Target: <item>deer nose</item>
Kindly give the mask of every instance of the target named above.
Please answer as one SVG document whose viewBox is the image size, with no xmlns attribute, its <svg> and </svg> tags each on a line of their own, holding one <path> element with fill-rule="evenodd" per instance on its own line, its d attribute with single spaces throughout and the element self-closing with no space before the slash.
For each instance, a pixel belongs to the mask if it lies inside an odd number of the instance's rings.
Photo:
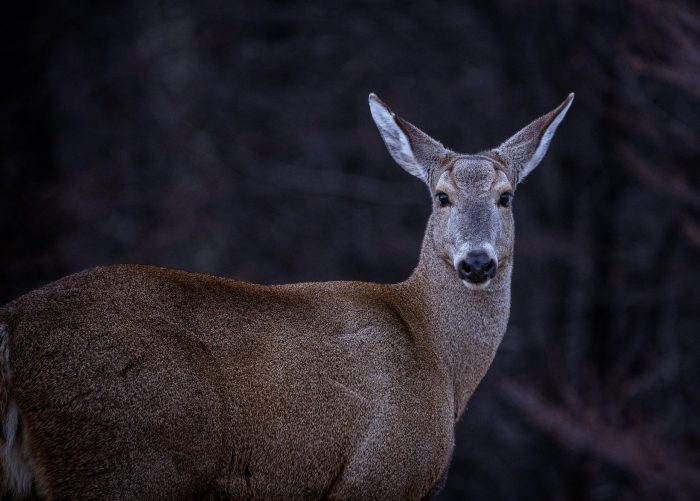
<svg viewBox="0 0 700 501">
<path fill-rule="evenodd" d="M 497 269 L 497 263 L 485 252 L 482 251 L 478 252 L 469 252 L 466 258 L 460 262 L 458 271 L 461 278 L 475 284 L 480 284 L 495 276 Z"/>
</svg>

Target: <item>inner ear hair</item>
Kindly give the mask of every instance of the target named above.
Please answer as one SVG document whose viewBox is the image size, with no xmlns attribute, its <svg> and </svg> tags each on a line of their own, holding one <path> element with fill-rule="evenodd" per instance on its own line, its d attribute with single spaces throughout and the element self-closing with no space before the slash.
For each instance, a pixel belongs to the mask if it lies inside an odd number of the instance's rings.
<svg viewBox="0 0 700 501">
<path fill-rule="evenodd" d="M 574 94 L 570 93 L 564 101 L 553 110 L 538 118 L 512 136 L 493 151 L 505 159 L 508 166 L 513 172 L 516 183 L 521 182 L 543 159 L 556 130 L 568 111 L 574 99 Z"/>
</svg>

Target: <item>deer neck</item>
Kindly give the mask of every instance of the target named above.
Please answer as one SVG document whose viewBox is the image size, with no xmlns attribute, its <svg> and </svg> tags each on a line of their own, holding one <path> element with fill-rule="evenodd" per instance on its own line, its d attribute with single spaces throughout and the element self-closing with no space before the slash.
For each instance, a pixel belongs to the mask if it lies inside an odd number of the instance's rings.
<svg viewBox="0 0 700 501">
<path fill-rule="evenodd" d="M 506 330 L 510 307 L 510 290 L 512 258 L 500 263 L 498 272 L 487 290 L 472 290 L 463 285 L 454 268 L 441 257 L 435 247 L 429 226 L 424 239 L 418 265 L 409 279 L 401 284 L 403 299 L 407 316 L 414 320 L 408 324 L 416 331 L 412 333 L 416 338 L 424 341 L 420 345 L 431 353 L 444 370 L 454 393 L 455 421 L 460 417 L 469 399 L 490 365 Z"/>
</svg>

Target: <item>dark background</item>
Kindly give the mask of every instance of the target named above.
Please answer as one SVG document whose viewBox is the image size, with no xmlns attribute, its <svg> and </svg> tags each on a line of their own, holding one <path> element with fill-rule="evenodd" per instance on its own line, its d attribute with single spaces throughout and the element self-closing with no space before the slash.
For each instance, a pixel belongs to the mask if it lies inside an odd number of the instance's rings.
<svg viewBox="0 0 700 501">
<path fill-rule="evenodd" d="M 494 364 L 457 429 L 457 447 L 443 499 L 695 499 L 700 493 L 700 20 L 698 5 L 676 0 L 600 1 L 376 2 L 162 2 L 130 0 L 117 3 L 64 1 L 3 8 L 0 45 L 4 88 L 0 102 L 0 304 L 69 272 L 104 263 L 137 262 L 217 274 L 264 283 L 340 279 L 400 281 L 413 270 L 430 204 L 425 188 L 390 161 L 368 112 L 367 93 L 375 91 L 397 111 L 455 150 L 472 152 L 493 146 L 576 91 L 577 97 L 546 158 L 518 192 L 515 207 L 518 228 L 511 325 Z"/>
</svg>

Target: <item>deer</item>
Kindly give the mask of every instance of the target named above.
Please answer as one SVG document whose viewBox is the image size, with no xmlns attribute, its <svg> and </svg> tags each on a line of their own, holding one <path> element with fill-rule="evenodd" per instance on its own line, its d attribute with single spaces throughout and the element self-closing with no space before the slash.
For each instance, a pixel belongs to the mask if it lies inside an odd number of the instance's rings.
<svg viewBox="0 0 700 501">
<path fill-rule="evenodd" d="M 0 308 L 0 460 L 3 495 L 9 498 L 76 499 L 429 499 L 442 489 L 455 445 L 454 430 L 468 402 L 492 362 L 508 325 L 514 242 L 513 195 L 518 184 L 542 161 L 554 134 L 574 100 L 573 92 L 556 108 L 532 122 L 497 147 L 474 154 L 455 153 L 395 113 L 373 93 L 368 96 L 371 115 L 393 160 L 428 187 L 432 205 L 416 268 L 407 280 L 394 284 L 345 281 L 265 285 L 145 265 L 110 265 L 79 272 L 29 292 Z"/>
</svg>

